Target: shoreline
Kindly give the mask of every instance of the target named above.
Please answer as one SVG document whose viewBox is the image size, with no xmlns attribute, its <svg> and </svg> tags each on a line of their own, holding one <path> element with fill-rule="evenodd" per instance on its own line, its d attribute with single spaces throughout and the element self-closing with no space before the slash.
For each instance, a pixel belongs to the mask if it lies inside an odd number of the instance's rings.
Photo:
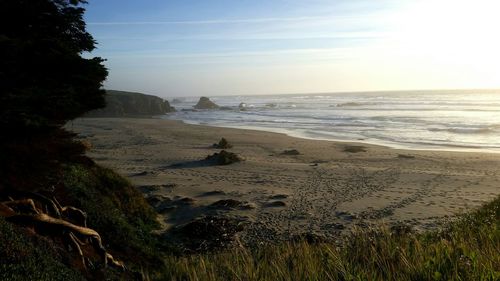
<svg viewBox="0 0 500 281">
<path fill-rule="evenodd" d="M 455 145 L 448 146 L 424 145 L 419 145 L 417 144 L 413 147 L 394 142 L 386 142 L 382 141 L 378 142 L 372 142 L 365 140 L 348 140 L 332 138 L 311 137 L 298 133 L 294 133 L 293 130 L 273 128 L 269 128 L 246 126 L 215 125 L 199 123 L 197 122 L 191 122 L 179 119 L 170 119 L 162 117 L 169 115 L 153 116 L 152 119 L 157 119 L 180 122 L 187 125 L 202 126 L 218 128 L 223 128 L 243 130 L 248 130 L 271 133 L 283 134 L 290 137 L 309 140 L 327 141 L 341 143 L 347 143 L 365 145 L 371 145 L 384 147 L 390 149 L 414 151 L 434 151 L 453 152 L 476 153 L 487 153 L 500 154 L 500 149 L 494 150 L 486 148 Z"/>
<path fill-rule="evenodd" d="M 281 133 L 186 124 L 179 120 L 120 118 L 86 118 L 76 120 L 73 125 L 75 131 L 92 144 L 93 149 L 87 154 L 101 165 L 110 167 L 126 177 L 143 192 L 146 197 L 161 214 L 161 219 L 165 232 L 203 216 L 221 216 L 243 221 L 249 225 L 240 235 L 243 242 L 283 240 L 287 237 L 311 232 L 334 240 L 352 227 L 381 223 L 406 223 L 418 230 L 436 229 L 442 221 L 475 208 L 493 199 L 500 194 L 500 155 L 495 153 L 394 149 L 379 145 L 295 138 Z M 225 166 L 207 165 L 203 158 L 221 150 L 212 147 L 222 136 L 235 146 L 230 151 L 244 157 L 245 161 Z M 284 150 L 298 149 L 299 155 L 285 155 Z M 357 153 L 349 152 L 350 147 L 358 147 Z M 235 206 L 225 206 L 228 202 Z"/>
</svg>

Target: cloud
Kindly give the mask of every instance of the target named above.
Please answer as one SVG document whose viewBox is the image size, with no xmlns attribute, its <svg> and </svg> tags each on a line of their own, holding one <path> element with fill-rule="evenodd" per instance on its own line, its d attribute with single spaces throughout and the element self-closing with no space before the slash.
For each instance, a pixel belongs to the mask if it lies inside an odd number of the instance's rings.
<svg viewBox="0 0 500 281">
<path fill-rule="evenodd" d="M 91 25 L 102 26 L 115 25 L 177 25 L 196 25 L 219 24 L 249 23 L 259 23 L 282 22 L 288 22 L 307 21 L 325 19 L 328 17 L 310 16 L 305 16 L 303 17 L 283 17 L 261 18 L 234 19 L 222 19 L 200 20 L 178 21 L 133 21 L 111 22 L 90 22 L 86 24 Z"/>
</svg>

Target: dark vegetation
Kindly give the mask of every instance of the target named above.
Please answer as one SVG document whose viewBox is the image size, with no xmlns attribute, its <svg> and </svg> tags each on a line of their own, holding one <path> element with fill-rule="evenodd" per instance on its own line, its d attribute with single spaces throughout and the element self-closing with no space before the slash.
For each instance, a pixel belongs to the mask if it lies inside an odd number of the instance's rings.
<svg viewBox="0 0 500 281">
<path fill-rule="evenodd" d="M 242 161 L 243 159 L 235 153 L 223 150 L 218 153 L 215 153 L 206 157 L 206 161 L 213 163 L 217 165 L 227 165 Z"/>
<path fill-rule="evenodd" d="M 103 107 L 105 103 L 104 91 L 100 88 L 108 73 L 101 58 L 83 58 L 80 54 L 94 50 L 95 43 L 91 35 L 85 30 L 83 1 L 75 0 L 0 0 L 0 131 L 0 255 L 0 280 L 65 280 L 100 279 L 132 279 L 142 275 L 161 261 L 157 255 L 158 241 L 150 232 L 157 226 L 155 213 L 145 202 L 141 194 L 125 180 L 111 171 L 98 166 L 84 155 L 87 145 L 74 140 L 74 134 L 63 130 L 65 123 L 91 110 Z M 81 216 L 76 221 L 68 210 Z M 115 268 L 111 265 L 125 265 L 126 270 Z"/>
<path fill-rule="evenodd" d="M 215 148 L 222 149 L 229 149 L 233 147 L 233 145 L 228 142 L 225 138 L 221 138 L 221 140 L 217 143 L 213 144 L 214 149 Z"/>
<path fill-rule="evenodd" d="M 168 101 L 167 101 L 155 96 L 138 93 L 110 90 L 106 90 L 105 100 L 106 98 L 106 107 L 89 112 L 84 116 L 89 117 L 148 117 L 156 115 L 162 115 L 170 112 L 174 112 L 175 108 L 171 107 Z"/>
</svg>

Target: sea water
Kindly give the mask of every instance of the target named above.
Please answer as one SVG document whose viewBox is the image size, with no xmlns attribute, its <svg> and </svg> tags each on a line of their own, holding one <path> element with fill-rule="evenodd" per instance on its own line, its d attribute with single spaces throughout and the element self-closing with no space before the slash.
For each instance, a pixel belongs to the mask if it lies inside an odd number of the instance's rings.
<svg viewBox="0 0 500 281">
<path fill-rule="evenodd" d="M 489 151 L 500 152 L 500 90 L 473 90 L 457 91 L 420 91 L 310 94 L 239 96 L 215 96 L 209 98 L 224 109 L 190 111 L 200 97 L 177 98 L 172 104 L 178 111 L 163 118 L 181 120 L 187 123 L 224 127 L 252 129 L 284 133 L 297 137 L 327 140 L 353 141 L 384 145 L 396 148 L 478 151 Z"/>
</svg>

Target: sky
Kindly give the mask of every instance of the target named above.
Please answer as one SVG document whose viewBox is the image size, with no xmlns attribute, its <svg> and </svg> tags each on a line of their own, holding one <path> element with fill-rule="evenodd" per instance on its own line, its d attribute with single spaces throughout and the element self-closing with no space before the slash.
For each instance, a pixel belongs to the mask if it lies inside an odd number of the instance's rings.
<svg viewBox="0 0 500 281">
<path fill-rule="evenodd" d="M 498 36 L 500 1 L 492 0 L 261 0 L 88 0 L 85 17 L 87 28 L 97 42 L 97 49 L 87 56 L 100 56 L 107 59 L 106 64 L 110 72 L 104 87 L 111 89 L 137 91 L 167 97 L 192 96 L 249 95 L 270 94 L 433 89 L 500 88 L 500 36 Z"/>
</svg>

